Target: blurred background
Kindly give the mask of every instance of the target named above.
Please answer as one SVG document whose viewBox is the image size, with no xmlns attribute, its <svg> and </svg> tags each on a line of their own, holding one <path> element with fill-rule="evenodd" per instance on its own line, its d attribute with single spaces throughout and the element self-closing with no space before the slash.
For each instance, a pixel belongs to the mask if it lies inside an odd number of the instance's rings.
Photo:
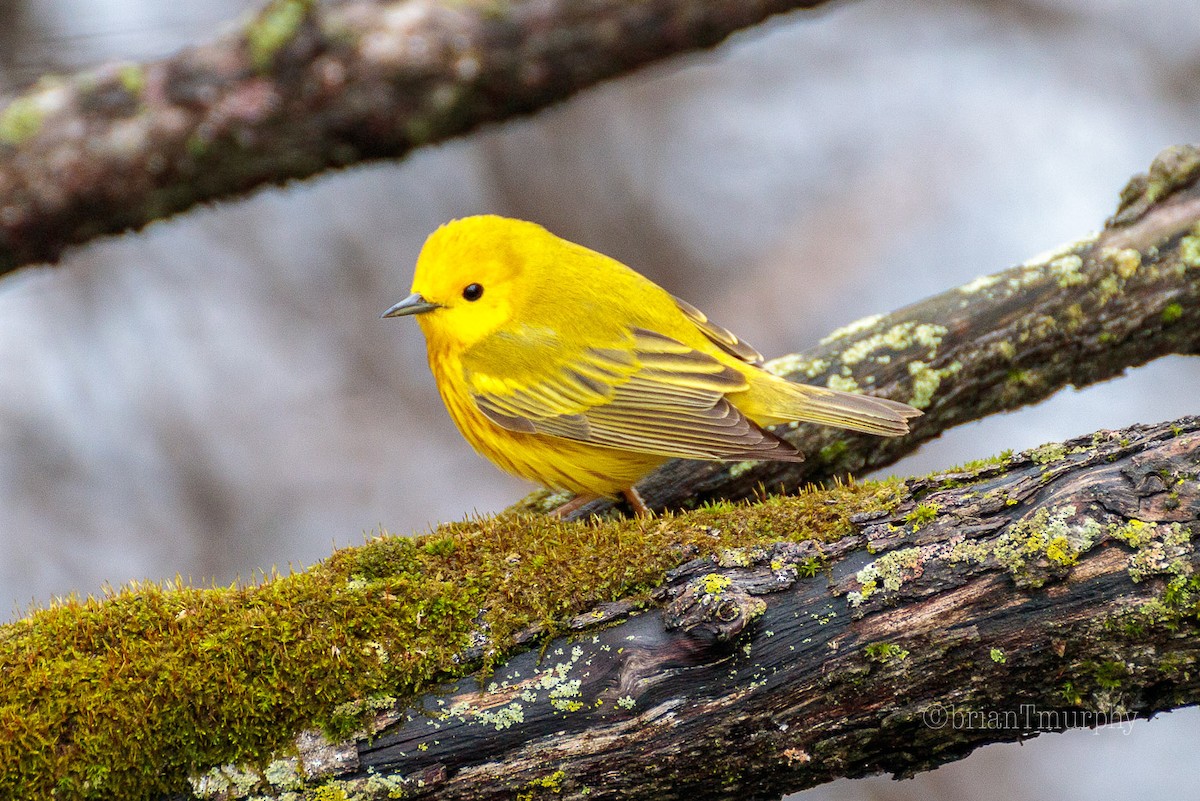
<svg viewBox="0 0 1200 801">
<path fill-rule="evenodd" d="M 226 582 L 272 568 L 303 567 L 380 529 L 403 534 L 514 502 L 529 488 L 478 458 L 454 430 L 435 392 L 417 325 L 377 316 L 407 292 L 413 262 L 426 234 L 446 219 L 486 211 L 533 219 L 564 236 L 618 257 L 703 308 L 772 357 L 807 347 L 833 328 L 1004 268 L 1100 227 L 1128 176 L 1145 169 L 1160 148 L 1200 137 L 1200 18 L 1190 0 L 863 1 L 777 19 L 710 53 L 675 60 L 594 90 L 547 112 L 416 154 L 405 162 L 357 169 L 188 215 L 74 251 L 57 268 L 30 268 L 0 281 L 0 620 L 18 616 L 30 603 L 143 578 Z M 909 781 L 842 781 L 796 796 L 801 799 L 1076 799 L 1193 796 L 1200 773 L 1192 754 L 1200 716 L 1188 709 L 1120 731 L 1077 732 L 981 749 L 968 759 Z M 207 36 L 248 12 L 247 0 L 0 0 L 0 87 L 9 92 L 45 73 L 114 58 L 152 59 Z M 901 475 L 1074 435 L 1197 412 L 1198 363 L 1173 357 L 1081 393 L 1068 390 L 1043 405 L 957 429 L 893 469 Z"/>
</svg>

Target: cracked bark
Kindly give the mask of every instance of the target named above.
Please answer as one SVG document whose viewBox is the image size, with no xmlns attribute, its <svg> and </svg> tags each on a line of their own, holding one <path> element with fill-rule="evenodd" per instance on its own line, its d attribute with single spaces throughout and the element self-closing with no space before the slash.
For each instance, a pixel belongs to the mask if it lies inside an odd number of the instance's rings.
<svg viewBox="0 0 1200 801">
<path fill-rule="evenodd" d="M 377 717 L 374 736 L 334 746 L 311 737 L 299 755 L 314 787 L 329 782 L 351 794 L 402 790 L 413 798 L 768 799 L 835 778 L 889 771 L 905 776 L 961 757 L 983 743 L 1022 739 L 1075 726 L 1118 725 L 1200 699 L 1196 533 L 1200 515 L 1200 417 L 1104 432 L 991 463 L 978 469 L 908 481 L 896 512 L 859 515 L 852 535 L 832 543 L 790 542 L 691 561 L 672 572 L 648 608 L 612 604 L 572 620 L 573 633 L 508 660 L 483 681 L 469 676 Z"/>
<path fill-rule="evenodd" d="M 358 0 L 319 3 L 308 0 L 274 0 L 240 30 L 171 57 L 141 65 L 113 64 L 62 77 L 50 76 L 0 110 L 0 274 L 29 263 L 57 260 L 65 247 L 102 235 L 131 230 L 196 205 L 373 159 L 400 158 L 414 148 L 462 134 L 482 124 L 536 111 L 598 82 L 679 53 L 714 46 L 733 33 L 785 11 L 822 5 L 827 0 L 650 0 L 633 4 L 619 0 L 521 0 L 505 3 Z"/>
</svg>

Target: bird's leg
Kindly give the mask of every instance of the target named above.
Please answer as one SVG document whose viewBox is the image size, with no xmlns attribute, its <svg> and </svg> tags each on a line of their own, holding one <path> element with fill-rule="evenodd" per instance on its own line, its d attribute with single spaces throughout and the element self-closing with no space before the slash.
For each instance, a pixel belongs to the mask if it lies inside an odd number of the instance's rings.
<svg viewBox="0 0 1200 801">
<path fill-rule="evenodd" d="M 637 517 L 651 517 L 653 513 L 645 503 L 635 487 L 631 486 L 621 491 L 623 495 Z"/>
<path fill-rule="evenodd" d="M 576 496 L 572 499 L 553 510 L 552 514 L 561 519 L 565 519 L 570 515 L 595 499 L 600 496 L 588 494 L 581 494 Z"/>
</svg>

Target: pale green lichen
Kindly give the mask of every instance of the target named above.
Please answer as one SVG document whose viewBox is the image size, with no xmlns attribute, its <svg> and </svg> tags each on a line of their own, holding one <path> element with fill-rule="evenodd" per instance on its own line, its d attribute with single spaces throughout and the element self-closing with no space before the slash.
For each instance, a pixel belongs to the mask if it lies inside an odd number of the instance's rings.
<svg viewBox="0 0 1200 801">
<path fill-rule="evenodd" d="M 584 704 L 578 700 L 581 695 L 581 680 L 572 679 L 562 681 L 549 691 L 549 701 L 554 708 L 560 711 L 575 712 L 584 708 Z"/>
<path fill-rule="evenodd" d="M 1068 454 L 1067 450 L 1061 443 L 1050 443 L 1038 447 L 1030 451 L 1030 457 L 1036 464 L 1045 465 L 1065 458 Z"/>
<path fill-rule="evenodd" d="M 856 393 L 862 391 L 858 383 L 854 378 L 840 375 L 833 375 L 827 380 L 826 385 L 831 389 L 844 392 Z"/>
<path fill-rule="evenodd" d="M 1178 249 L 1180 259 L 1183 264 L 1190 268 L 1200 268 L 1200 223 L 1193 228 L 1191 233 L 1181 239 Z"/>
<path fill-rule="evenodd" d="M 754 564 L 757 559 L 766 556 L 761 549 L 752 549 L 739 548 L 737 549 L 724 549 L 719 552 L 716 559 L 718 565 L 723 568 L 748 567 Z"/>
<path fill-rule="evenodd" d="M 927 363 L 920 361 L 913 361 L 908 364 L 908 372 L 912 378 L 913 394 L 909 401 L 910 405 L 918 409 L 928 408 L 943 379 L 957 374 L 962 369 L 962 364 L 958 361 L 954 361 L 943 368 L 932 368 Z"/>
<path fill-rule="evenodd" d="M 561 794 L 566 774 L 563 770 L 559 769 L 549 775 L 532 780 L 525 785 L 525 789 L 516 793 L 516 801 L 531 801 L 546 794 L 539 791 L 544 790 L 554 795 Z"/>
<path fill-rule="evenodd" d="M 1102 529 L 1092 520 L 1073 524 L 1069 522 L 1076 512 L 1075 505 L 1063 505 L 1051 509 L 1040 508 L 1031 516 L 1021 520 L 994 540 L 986 542 L 961 542 L 952 547 L 949 557 L 952 562 L 963 561 L 981 564 L 993 559 L 1010 573 L 1019 586 L 1041 587 L 1048 578 L 1047 571 L 1062 571 L 1075 564 L 1080 554 L 1090 548 Z"/>
<path fill-rule="evenodd" d="M 998 275 L 987 275 L 981 276 L 966 284 L 957 288 L 959 292 L 965 294 L 974 294 L 980 291 L 988 288 L 1002 281 L 1002 276 Z"/>
<path fill-rule="evenodd" d="M 1112 267 L 1116 275 L 1122 279 L 1126 280 L 1136 274 L 1141 265 L 1142 255 L 1138 250 L 1131 248 L 1105 248 L 1101 253 L 1101 258 Z"/>
<path fill-rule="evenodd" d="M 710 595 L 719 595 L 731 585 L 732 581 L 730 577 L 721 574 L 711 573 L 702 578 L 704 592 Z"/>
<path fill-rule="evenodd" d="M 131 63 L 123 65 L 118 69 L 117 77 L 123 88 L 132 96 L 137 97 L 141 95 L 145 88 L 146 84 L 146 78 L 145 69 L 140 65 Z"/>
<path fill-rule="evenodd" d="M 1112 299 L 1120 294 L 1122 289 L 1122 283 L 1116 275 L 1109 275 L 1100 280 L 1097 286 L 1098 299 L 1101 306 L 1105 305 Z"/>
<path fill-rule="evenodd" d="M 37 134 L 41 128 L 44 116 L 43 110 L 35 97 L 26 96 L 16 98 L 8 104 L 0 114 L 0 143 L 17 146 L 22 144 Z"/>
<path fill-rule="evenodd" d="M 1185 558 L 1191 551 L 1190 530 L 1177 522 L 1162 524 L 1134 519 L 1121 526 L 1110 526 L 1109 534 L 1134 549 L 1128 564 L 1128 573 L 1133 581 L 1138 582 L 1155 575 L 1168 575 L 1179 578 L 1189 576 L 1192 571 L 1190 562 Z"/>
<path fill-rule="evenodd" d="M 893 551 L 883 555 L 857 572 L 855 577 L 860 585 L 860 590 L 846 594 L 850 607 L 858 607 L 881 587 L 886 591 L 895 592 L 901 587 L 905 579 L 904 571 L 916 571 L 921 565 L 921 553 L 919 548 L 913 547 Z"/>
<path fill-rule="evenodd" d="M 269 69 L 276 54 L 295 38 L 303 21 L 315 6 L 315 0 L 273 0 L 253 21 L 247 28 L 245 34 L 252 64 L 260 73 Z"/>
<path fill-rule="evenodd" d="M 832 332 L 820 341 L 822 345 L 866 331 L 878 324 L 885 316 L 881 314 L 875 314 L 855 321 Z"/>
<path fill-rule="evenodd" d="M 1095 242 L 1097 235 L 1093 234 L 1075 241 L 1064 244 L 1045 252 L 1038 254 L 1023 262 L 1022 266 L 1032 268 L 1039 268 L 1062 257 L 1076 252 L 1080 252 Z"/>
<path fill-rule="evenodd" d="M 1070 254 L 1051 261 L 1048 266 L 1051 275 L 1055 277 L 1059 287 L 1065 288 L 1085 283 L 1088 278 L 1080 271 L 1083 265 L 1083 261 L 1081 257 L 1075 254 Z"/>
<path fill-rule="evenodd" d="M 811 359 L 798 354 L 788 354 L 768 361 L 763 364 L 763 369 L 780 376 L 788 376 L 803 375 L 808 378 L 813 378 L 826 370 L 830 365 L 829 361 L 822 359 Z"/>
<path fill-rule="evenodd" d="M 730 478 L 737 478 L 743 475 L 753 469 L 757 462 L 753 461 L 742 461 L 731 464 L 727 469 Z"/>
<path fill-rule="evenodd" d="M 514 701 L 509 704 L 494 710 L 490 709 L 475 710 L 474 717 L 485 725 L 493 726 L 496 731 L 501 731 L 524 722 L 524 706 L 518 701 Z"/>
<path fill-rule="evenodd" d="M 856 365 L 878 350 L 885 348 L 897 353 L 911 347 L 915 344 L 927 349 L 929 358 L 934 355 L 948 329 L 944 326 L 932 323 L 917 323 L 910 321 L 895 325 L 887 330 L 859 340 L 845 349 L 841 355 L 841 361 L 846 365 Z"/>
</svg>

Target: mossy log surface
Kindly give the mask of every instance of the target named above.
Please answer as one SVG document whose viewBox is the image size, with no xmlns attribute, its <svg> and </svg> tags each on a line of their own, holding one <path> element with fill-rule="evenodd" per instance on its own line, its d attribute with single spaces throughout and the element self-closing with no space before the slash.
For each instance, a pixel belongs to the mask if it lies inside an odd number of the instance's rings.
<svg viewBox="0 0 1200 801">
<path fill-rule="evenodd" d="M 200 204 L 373 159 L 402 157 L 414 148 L 465 133 L 481 124 L 535 111 L 598 82 L 678 53 L 714 46 L 733 33 L 783 11 L 822 5 L 825 0 L 493 0 L 350 0 L 346 2 L 270 0 L 256 16 L 213 42 L 147 64 L 113 64 L 66 76 L 48 76 L 0 110 L 0 273 L 31 263 L 57 260 L 66 246 L 134 228 Z"/>
<path fill-rule="evenodd" d="M 294 764 L 310 771 L 307 781 L 253 792 L 275 798 L 316 786 L 338 798 L 512 799 L 770 799 L 838 777 L 889 771 L 904 775 L 962 757 L 983 743 L 1020 739 L 1077 726 L 1126 726 L 1134 719 L 1200 701 L 1200 582 L 1195 541 L 1200 521 L 1200 417 L 1106 432 L 952 472 L 904 482 L 888 509 L 851 516 L 848 535 L 825 542 L 791 540 L 779 517 L 773 543 L 720 550 L 673 568 L 645 604 L 603 604 L 569 622 L 572 630 L 478 675 L 442 685 L 414 702 L 383 709 L 370 726 L 372 736 L 331 746 L 309 736 Z M 219 798 L 238 797 L 218 771 L 198 787 Z M 686 526 L 686 515 L 664 524 Z"/>
<path fill-rule="evenodd" d="M 824 338 L 816 348 L 769 362 L 767 366 L 792 380 L 876 394 L 912 404 L 925 412 L 912 422 L 912 434 L 902 438 L 881 438 L 807 424 L 782 434 L 808 456 L 806 462 L 712 463 L 671 461 L 637 487 L 649 507 L 660 510 L 686 508 L 711 500 L 749 498 L 766 490 L 784 491 L 844 474 L 860 474 L 889 465 L 955 425 L 1038 402 L 1069 385 L 1080 387 L 1118 376 L 1126 369 L 1168 354 L 1195 354 L 1200 346 L 1200 264 L 1200 150 L 1181 145 L 1162 151 L 1147 173 L 1134 177 L 1123 192 L 1120 208 L 1098 234 L 897 311 L 860 320 Z M 547 510 L 568 497 L 539 492 L 528 497 L 518 508 Z M 604 499 L 580 508 L 575 518 L 610 513 L 613 503 Z"/>
</svg>

